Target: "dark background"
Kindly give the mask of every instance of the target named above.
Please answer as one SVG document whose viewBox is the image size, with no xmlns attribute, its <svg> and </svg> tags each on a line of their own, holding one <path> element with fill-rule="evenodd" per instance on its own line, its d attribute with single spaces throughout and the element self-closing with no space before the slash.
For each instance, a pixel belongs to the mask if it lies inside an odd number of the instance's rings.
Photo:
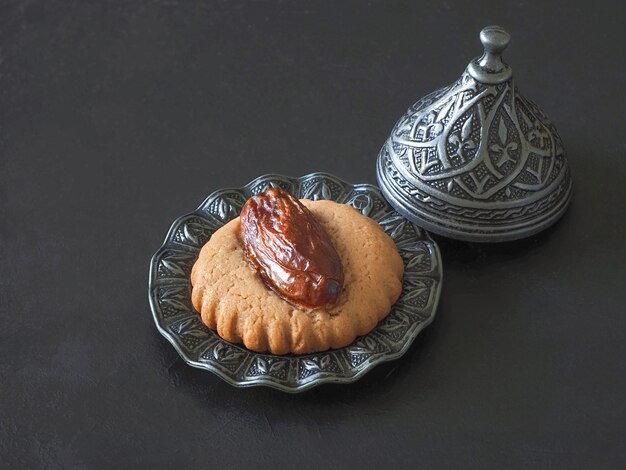
<svg viewBox="0 0 626 470">
<path fill-rule="evenodd" d="M 626 468 L 626 298 L 625 267 L 626 140 L 624 136 L 625 2 L 417 2 L 191 2 L 143 1 L 2 1 L 0 5 L 0 459 L 3 468 L 201 467 L 244 466 L 307 468 L 546 468 Z M 147 302 L 148 263 L 174 218 L 195 208 L 213 189 L 242 185 L 262 173 L 302 174 L 326 170 L 352 182 L 375 182 L 374 159 L 396 119 L 419 97 L 456 79 L 472 57 L 481 54 L 478 31 L 492 22 L 507 27 L 513 38 L 506 57 L 524 94 L 538 102 L 557 125 L 570 157 L 575 194 L 572 206 L 557 226 L 526 241 L 488 247 L 438 239 L 444 262 L 444 286 L 438 316 L 401 360 L 382 365 L 350 386 L 329 385 L 295 396 L 264 388 L 234 389 L 210 373 L 187 367 L 154 326 Z"/>
</svg>

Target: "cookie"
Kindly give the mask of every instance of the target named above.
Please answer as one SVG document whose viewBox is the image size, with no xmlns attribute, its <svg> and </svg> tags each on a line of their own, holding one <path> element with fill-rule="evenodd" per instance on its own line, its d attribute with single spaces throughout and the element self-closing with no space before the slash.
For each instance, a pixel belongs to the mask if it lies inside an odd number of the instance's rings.
<svg viewBox="0 0 626 470">
<path fill-rule="evenodd" d="M 330 308 L 308 310 L 294 306 L 269 289 L 247 259 L 238 235 L 240 226 L 239 217 L 217 230 L 203 247 L 191 273 L 193 306 L 200 314 L 204 323 L 229 342 L 242 343 L 250 350 L 281 355 L 289 353 L 302 354 L 343 347 L 349 344 L 358 336 L 367 334 L 387 315 L 400 294 L 404 265 L 393 241 L 374 220 L 362 215 L 352 207 L 331 201 L 314 201 L 303 199 L 302 203 L 311 211 L 330 238 L 341 260 L 344 273 L 343 289 L 336 304 Z"/>
</svg>

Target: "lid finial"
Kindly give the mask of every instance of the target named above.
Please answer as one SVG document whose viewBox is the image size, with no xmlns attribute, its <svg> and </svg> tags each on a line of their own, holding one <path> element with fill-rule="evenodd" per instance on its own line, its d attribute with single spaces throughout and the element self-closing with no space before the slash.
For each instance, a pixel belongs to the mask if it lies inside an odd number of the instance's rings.
<svg viewBox="0 0 626 470">
<path fill-rule="evenodd" d="M 485 51 L 482 56 L 471 61 L 468 67 L 468 71 L 473 78 L 483 83 L 490 84 L 502 83 L 510 78 L 512 74 L 512 69 L 502 59 L 501 54 L 507 46 L 510 40 L 510 35 L 505 29 L 499 26 L 486 26 L 480 33 L 480 39 Z"/>
</svg>

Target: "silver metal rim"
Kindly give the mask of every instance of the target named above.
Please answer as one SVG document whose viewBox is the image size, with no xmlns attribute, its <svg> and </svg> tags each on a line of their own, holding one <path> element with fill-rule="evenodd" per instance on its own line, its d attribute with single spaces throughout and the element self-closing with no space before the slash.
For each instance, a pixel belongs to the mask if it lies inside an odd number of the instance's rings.
<svg viewBox="0 0 626 470">
<path fill-rule="evenodd" d="M 470 225 L 449 215 L 445 219 L 432 213 L 427 204 L 421 204 L 419 200 L 409 201 L 403 191 L 396 187 L 394 180 L 385 174 L 381 154 L 377 161 L 377 179 L 382 192 L 391 205 L 407 219 L 428 231 L 450 238 L 466 241 L 487 243 L 496 242 L 512 241 L 528 237 L 544 230 L 551 226 L 564 214 L 568 207 L 572 196 L 572 182 L 568 175 L 567 187 L 559 202 L 551 207 L 549 211 L 538 217 L 526 221 L 523 225 L 517 224 L 492 226 L 494 225 L 475 223 Z"/>
</svg>

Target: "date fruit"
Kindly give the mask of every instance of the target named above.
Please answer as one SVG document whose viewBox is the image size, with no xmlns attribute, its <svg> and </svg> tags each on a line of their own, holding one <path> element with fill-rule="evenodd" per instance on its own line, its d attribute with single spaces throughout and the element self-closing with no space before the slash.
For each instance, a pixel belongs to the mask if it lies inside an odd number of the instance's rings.
<svg viewBox="0 0 626 470">
<path fill-rule="evenodd" d="M 280 188 L 272 188 L 250 198 L 243 206 L 240 216 L 241 223 L 240 234 L 247 257 L 259 274 L 266 285 L 287 301 L 298 306 L 312 309 L 322 307 L 330 307 L 336 303 L 342 288 L 344 277 L 340 258 L 329 237 L 308 209 L 296 198 Z"/>
</svg>

